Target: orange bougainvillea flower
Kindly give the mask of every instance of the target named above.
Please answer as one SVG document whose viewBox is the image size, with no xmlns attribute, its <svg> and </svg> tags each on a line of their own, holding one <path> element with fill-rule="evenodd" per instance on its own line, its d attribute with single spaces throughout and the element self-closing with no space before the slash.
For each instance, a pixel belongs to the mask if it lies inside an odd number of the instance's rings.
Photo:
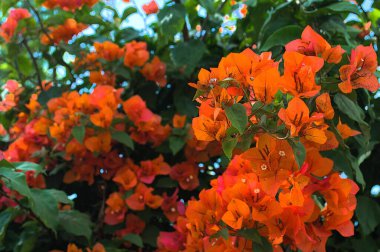
<svg viewBox="0 0 380 252">
<path fill-rule="evenodd" d="M 120 223 L 124 221 L 125 214 L 127 210 L 125 201 L 122 196 L 122 194 L 118 192 L 113 192 L 115 193 L 111 193 L 106 202 L 107 208 L 106 207 L 105 213 L 104 222 L 109 225 L 115 225 Z"/>
<path fill-rule="evenodd" d="M 49 32 L 50 30 L 49 36 L 45 34 L 43 34 L 41 38 L 41 42 L 46 45 L 49 44 L 53 43 L 57 44 L 61 41 L 63 41 L 66 43 L 70 40 L 71 40 L 73 36 L 78 34 L 82 31 L 88 27 L 88 26 L 82 23 L 77 23 L 75 19 L 70 18 L 65 20 L 64 24 L 60 25 L 56 27 L 49 27 Z"/>
<path fill-rule="evenodd" d="M 352 89 L 363 88 L 373 92 L 377 91 L 379 89 L 380 85 L 377 78 L 375 74 L 378 65 L 377 62 L 377 56 L 375 51 L 372 46 L 366 46 L 360 45 L 351 51 L 350 64 L 344 65 L 340 68 L 340 78 L 342 81 L 339 85 L 340 90 L 344 93 L 351 93 Z"/>
<path fill-rule="evenodd" d="M 343 139 L 347 139 L 347 138 L 361 134 L 361 132 L 356 130 L 351 129 L 347 124 L 343 124 L 339 117 L 339 121 L 337 125 L 337 129 L 342 137 Z"/>
<path fill-rule="evenodd" d="M 179 182 L 180 187 L 184 190 L 193 190 L 199 186 L 199 182 L 198 175 L 199 170 L 195 163 L 186 162 L 182 162 L 177 164 L 173 166 L 170 172 L 170 177 L 175 180 Z"/>
<path fill-rule="evenodd" d="M 137 185 L 137 177 L 134 171 L 132 170 L 134 165 L 133 164 L 131 160 L 127 160 L 128 164 L 120 168 L 113 179 L 116 183 L 120 185 L 123 190 L 127 191 L 133 188 Z M 131 168 L 132 165 L 132 169 Z"/>
<path fill-rule="evenodd" d="M 336 64 L 340 62 L 342 58 L 343 53 L 345 52 L 340 45 L 335 47 L 331 47 L 331 45 L 321 36 L 317 33 L 309 26 L 307 26 L 302 33 L 301 38 L 290 42 L 285 46 L 286 51 L 292 52 L 298 52 L 305 55 L 315 56 L 319 56 L 323 58 L 327 63 L 332 63 Z"/>
<path fill-rule="evenodd" d="M 99 1 L 97 0 L 47 0 L 43 2 L 43 6 L 49 9 L 54 9 L 52 8 L 58 7 L 62 8 L 64 10 L 74 11 L 86 5 L 90 7 L 91 7 L 97 3 Z"/>
<path fill-rule="evenodd" d="M 86 148 L 92 152 L 102 153 L 102 152 L 106 153 L 110 151 L 111 149 L 111 134 L 108 132 L 103 132 L 105 133 L 100 133 L 95 136 L 89 137 L 85 139 L 84 144 Z"/>
<path fill-rule="evenodd" d="M 306 124 L 309 123 L 309 110 L 307 106 L 300 98 L 296 97 L 294 97 L 289 103 L 287 108 L 286 109 L 282 108 L 281 109 L 278 114 L 279 118 L 283 121 L 284 121 L 286 125 L 290 127 L 290 132 L 292 136 L 297 136 L 302 127 Z"/>
<path fill-rule="evenodd" d="M 98 85 L 104 85 L 115 86 L 116 82 L 116 75 L 110 72 L 98 71 L 91 71 L 90 74 L 89 78 L 90 82 L 94 83 Z"/>
<path fill-rule="evenodd" d="M 168 175 L 170 172 L 170 167 L 164 160 L 162 155 L 161 155 L 155 159 L 151 160 L 141 161 L 140 163 L 140 167 L 136 169 L 136 171 L 139 181 L 140 181 L 146 184 L 151 184 L 154 180 L 157 175 Z"/>
<path fill-rule="evenodd" d="M 331 172 L 334 164 L 332 160 L 327 158 L 322 157 L 318 150 L 314 148 L 311 148 L 307 150 L 306 160 L 307 166 L 307 167 L 311 174 L 315 176 L 321 177 L 325 176 Z"/>
<path fill-rule="evenodd" d="M 265 70 L 261 73 L 255 78 L 254 79 L 252 83 L 253 89 L 254 94 L 256 99 L 263 102 L 267 104 L 271 103 L 273 100 L 275 95 L 279 89 L 280 75 L 279 71 L 275 68 L 270 68 L 266 70 Z"/>
<path fill-rule="evenodd" d="M 198 140 L 205 141 L 215 141 L 213 140 L 221 141 L 225 136 L 228 125 L 226 120 L 221 120 L 217 121 L 203 115 L 200 116 L 195 118 L 193 118 L 192 123 L 194 134 Z"/>
<path fill-rule="evenodd" d="M 147 49 L 147 46 L 146 42 L 141 42 L 131 41 L 125 45 L 124 65 L 130 68 L 132 68 L 136 66 L 140 67 L 144 65 L 146 63 L 149 58 L 149 53 Z"/>
<path fill-rule="evenodd" d="M 227 209 L 228 211 L 224 214 L 222 218 L 223 222 L 232 228 L 238 230 L 242 228 L 243 221 L 246 221 L 249 217 L 251 212 L 249 207 L 245 202 L 238 199 L 232 199 L 230 203 L 228 204 Z"/>
<path fill-rule="evenodd" d="M 95 125 L 99 127 L 106 128 L 110 127 L 114 115 L 114 111 L 112 110 L 108 107 L 103 107 L 99 112 L 91 114 L 90 119 L 91 122 Z"/>
<path fill-rule="evenodd" d="M 281 78 L 280 85 L 281 88 L 284 93 L 289 93 L 295 96 L 305 97 L 309 98 L 315 95 L 320 91 L 321 87 L 316 84 L 315 79 L 315 75 L 322 67 L 324 63 L 322 59 L 314 56 L 306 56 L 296 52 L 285 52 L 283 56 L 284 60 L 284 74 Z"/>
<path fill-rule="evenodd" d="M 167 82 L 166 75 L 166 64 L 160 60 L 156 55 L 150 63 L 146 63 L 142 69 L 141 68 L 141 72 L 146 79 L 151 81 L 155 81 L 159 87 L 163 87 L 165 86 Z"/>
<path fill-rule="evenodd" d="M 140 211 L 145 209 L 145 205 L 155 209 L 161 206 L 163 199 L 161 196 L 155 195 L 152 194 L 153 188 L 146 187 L 143 183 L 139 183 L 135 189 L 134 193 L 129 197 L 125 200 L 129 208 L 136 211 Z"/>
<path fill-rule="evenodd" d="M 316 98 L 316 104 L 317 110 L 319 113 L 323 113 L 324 117 L 325 118 L 330 120 L 333 119 L 334 115 L 334 110 L 331 104 L 331 102 L 330 95 L 327 93 L 323 93 Z"/>
<path fill-rule="evenodd" d="M 185 126 L 186 122 L 186 115 L 182 115 L 182 116 L 178 114 L 175 114 L 173 118 L 173 127 L 176 128 L 183 128 Z"/>
<path fill-rule="evenodd" d="M 95 42 L 94 45 L 96 52 L 99 57 L 104 59 L 108 61 L 114 61 L 119 59 L 122 57 L 124 53 L 124 49 L 119 47 L 118 45 L 109 41 L 102 42 L 104 43 Z"/>
<path fill-rule="evenodd" d="M 151 0 L 148 4 L 144 4 L 142 7 L 142 8 L 147 15 L 153 14 L 158 12 L 159 9 L 157 4 L 155 0 Z"/>
</svg>

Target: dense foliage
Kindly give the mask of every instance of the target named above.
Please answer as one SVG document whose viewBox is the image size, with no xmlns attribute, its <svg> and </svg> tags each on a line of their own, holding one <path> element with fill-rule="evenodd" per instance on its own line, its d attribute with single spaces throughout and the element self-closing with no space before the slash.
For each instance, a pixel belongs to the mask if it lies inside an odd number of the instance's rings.
<svg viewBox="0 0 380 252">
<path fill-rule="evenodd" d="M 377 251 L 380 247 L 380 182 L 376 159 L 380 152 L 378 75 L 380 8 L 379 2 L 323 0 L 292 1 L 270 0 L 223 1 L 203 0 L 147 1 L 142 4 L 134 0 L 119 2 L 92 0 L 1 0 L 0 31 L 0 84 L 2 89 L 0 105 L 0 251 L 166 251 Z"/>
</svg>

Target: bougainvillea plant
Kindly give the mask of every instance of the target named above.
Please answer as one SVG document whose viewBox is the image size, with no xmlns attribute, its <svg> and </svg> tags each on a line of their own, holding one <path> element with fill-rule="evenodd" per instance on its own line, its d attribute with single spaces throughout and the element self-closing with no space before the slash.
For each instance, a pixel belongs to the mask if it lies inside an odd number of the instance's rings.
<svg viewBox="0 0 380 252">
<path fill-rule="evenodd" d="M 163 1 L 39 0 L 9 0 L 0 2 L 0 84 L 2 89 L 0 107 L 0 251 L 93 251 L 163 251 L 377 251 L 380 247 L 380 172 L 378 168 L 380 114 L 378 70 L 380 23 L 380 6 L 378 2 L 325 0 L 294 1 L 264 0 L 231 1 L 187 0 Z"/>
</svg>

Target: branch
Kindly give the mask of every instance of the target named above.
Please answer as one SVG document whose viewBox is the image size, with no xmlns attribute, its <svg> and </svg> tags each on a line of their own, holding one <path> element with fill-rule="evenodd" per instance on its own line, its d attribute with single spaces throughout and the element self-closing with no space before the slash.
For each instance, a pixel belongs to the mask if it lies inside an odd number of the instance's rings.
<svg viewBox="0 0 380 252">
<path fill-rule="evenodd" d="M 44 25 L 40 16 L 38 12 L 30 2 L 29 0 L 25 0 L 25 3 L 30 7 L 32 11 L 35 15 L 37 17 L 37 21 L 40 27 L 40 29 L 47 37 L 49 39 L 50 43 L 54 45 L 56 43 L 50 35 L 47 28 Z M 70 65 L 63 61 L 64 64 L 61 64 L 66 67 L 73 81 L 75 78 L 72 72 L 72 69 Z M 61 49 L 66 50 L 58 45 L 56 46 Z"/>
<path fill-rule="evenodd" d="M 25 37 L 22 41 L 22 43 L 25 47 L 27 50 L 27 51 L 33 62 L 34 67 L 36 71 L 39 87 L 40 85 L 41 89 L 42 90 L 43 90 L 43 86 L 40 72 L 38 66 L 36 58 L 33 55 L 33 53 L 30 48 L 26 39 Z"/>
</svg>

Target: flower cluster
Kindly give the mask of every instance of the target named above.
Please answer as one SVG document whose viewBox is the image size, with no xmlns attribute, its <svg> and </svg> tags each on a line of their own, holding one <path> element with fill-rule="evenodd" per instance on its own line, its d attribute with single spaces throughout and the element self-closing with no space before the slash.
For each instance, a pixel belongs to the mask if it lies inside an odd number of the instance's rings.
<svg viewBox="0 0 380 252">
<path fill-rule="evenodd" d="M 47 0 L 42 3 L 42 5 L 45 7 L 49 9 L 57 8 L 58 7 L 64 10 L 69 11 L 74 11 L 77 9 L 81 8 L 86 5 L 86 6 L 91 7 L 97 3 L 99 1 L 97 0 Z"/>
<path fill-rule="evenodd" d="M 222 59 L 217 68 L 213 68 L 209 71 L 202 69 L 199 74 L 197 83 L 189 83 L 198 90 L 196 96 L 199 103 L 199 117 L 194 118 L 192 124 L 197 140 L 222 143 L 224 153 L 234 156 L 224 173 L 210 182 L 213 188 L 201 191 L 198 200 L 189 200 L 185 215 L 178 217 L 174 232 L 161 232 L 158 241 L 159 251 L 250 251 L 256 246 L 264 244 L 263 238 L 274 248 L 280 251 L 283 245 L 304 251 L 325 251 L 326 242 L 334 230 L 346 237 L 354 235 L 354 226 L 351 220 L 356 206 L 355 194 L 360 190 L 353 180 L 341 177 L 333 168 L 335 162 L 323 156 L 324 151 L 336 149 L 348 138 L 362 133 L 345 124 L 337 117 L 331 102 L 331 94 L 322 88 L 323 79 L 328 77 L 330 68 L 322 68 L 326 64 L 339 64 L 345 51 L 339 46 L 333 47 L 310 27 L 306 27 L 301 38 L 289 43 L 283 56 L 284 66 L 282 75 L 279 70 L 279 63 L 271 59 L 271 54 L 266 52 L 258 55 L 248 48 L 241 53 L 232 53 Z M 356 88 L 364 88 L 374 92 L 380 86 L 374 74 L 377 64 L 376 55 L 372 46 L 359 46 L 352 51 L 349 64 L 340 67 L 340 79 L 333 84 L 345 94 Z M 255 142 L 255 147 L 250 148 L 251 142 Z"/>
<path fill-rule="evenodd" d="M 107 85 L 116 86 L 116 74 L 105 67 L 100 60 L 108 62 L 113 62 L 122 59 L 125 66 L 132 71 L 135 71 L 137 67 L 140 73 L 144 76 L 146 80 L 156 82 L 159 87 L 163 87 L 167 84 L 166 75 L 166 64 L 163 62 L 155 55 L 149 63 L 150 54 L 148 50 L 146 42 L 142 42 L 132 41 L 127 43 L 122 47 L 110 41 L 106 41 L 102 43 L 96 42 L 94 44 L 94 51 L 85 54 L 80 58 L 75 61 L 76 69 L 83 67 L 90 71 L 90 81 L 98 85 Z"/>
<path fill-rule="evenodd" d="M 27 9 L 19 8 L 15 9 L 10 10 L 9 15 L 7 19 L 0 27 L 0 36 L 7 42 L 9 42 L 13 37 L 17 29 L 19 21 L 26 19 L 31 17 L 31 15 Z"/>
</svg>

